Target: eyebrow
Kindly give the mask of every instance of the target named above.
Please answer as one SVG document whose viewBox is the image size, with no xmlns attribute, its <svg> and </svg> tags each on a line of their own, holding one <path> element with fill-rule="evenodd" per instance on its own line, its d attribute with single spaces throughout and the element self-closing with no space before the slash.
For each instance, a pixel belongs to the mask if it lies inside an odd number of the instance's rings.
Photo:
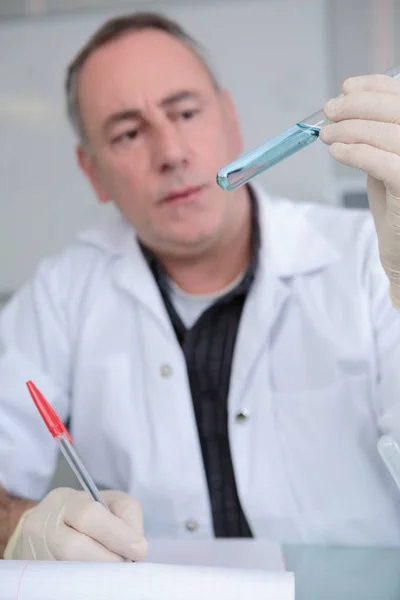
<svg viewBox="0 0 400 600">
<path fill-rule="evenodd" d="M 107 131 L 114 125 L 125 121 L 138 119 L 142 117 L 142 112 L 138 109 L 126 109 L 111 114 L 106 120 L 103 127 L 104 131 Z M 172 94 L 163 99 L 158 105 L 162 107 L 168 107 L 187 99 L 199 99 L 200 95 L 196 92 L 187 90 L 183 90 Z"/>
</svg>

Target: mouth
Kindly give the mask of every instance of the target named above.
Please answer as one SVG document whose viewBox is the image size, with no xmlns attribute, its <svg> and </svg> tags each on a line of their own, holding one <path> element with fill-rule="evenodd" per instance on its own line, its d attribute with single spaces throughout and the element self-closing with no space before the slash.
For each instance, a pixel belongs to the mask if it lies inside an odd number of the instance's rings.
<svg viewBox="0 0 400 600">
<path fill-rule="evenodd" d="M 202 191 L 206 186 L 202 185 L 202 186 L 191 187 L 181 188 L 174 191 L 169 194 L 162 199 L 162 204 L 182 204 L 190 202 L 196 199 Z"/>
</svg>

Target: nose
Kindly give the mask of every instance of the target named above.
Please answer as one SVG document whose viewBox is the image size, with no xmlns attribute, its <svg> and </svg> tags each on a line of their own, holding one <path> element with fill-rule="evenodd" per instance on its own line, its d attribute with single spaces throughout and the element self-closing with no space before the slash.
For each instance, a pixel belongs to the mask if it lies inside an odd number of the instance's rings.
<svg viewBox="0 0 400 600">
<path fill-rule="evenodd" d="M 179 127 L 172 122 L 166 120 L 162 124 L 158 124 L 158 126 L 154 133 L 153 150 L 154 161 L 157 171 L 164 172 L 173 171 L 183 167 L 187 162 L 187 147 L 182 132 L 179 131 Z"/>
</svg>

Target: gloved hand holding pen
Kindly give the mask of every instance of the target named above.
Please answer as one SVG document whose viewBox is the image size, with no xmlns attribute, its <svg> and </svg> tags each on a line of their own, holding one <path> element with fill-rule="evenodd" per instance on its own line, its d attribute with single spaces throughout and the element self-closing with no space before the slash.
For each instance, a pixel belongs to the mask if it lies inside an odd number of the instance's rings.
<svg viewBox="0 0 400 600">
<path fill-rule="evenodd" d="M 67 488 L 58 488 L 48 493 L 42 501 L 22 514 L 18 524 L 8 542 L 4 555 L 4 559 L 35 560 L 108 561 L 139 560 L 145 557 L 147 550 L 147 544 L 143 534 L 143 518 L 140 504 L 130 496 L 120 491 L 110 491 L 100 492 L 73 448 L 70 435 L 54 410 L 34 384 L 30 380 L 27 385 L 31 396 L 51 435 L 57 440 L 64 455 L 86 491 L 82 492 Z"/>
<path fill-rule="evenodd" d="M 115 561 L 131 560 L 136 561 L 146 557 L 147 544 L 143 534 L 142 512 L 138 502 L 125 493 L 117 491 L 104 491 L 102 495 L 107 504 L 109 510 L 99 503 L 94 501 L 87 492 L 79 491 L 68 488 L 58 488 L 53 490 L 33 508 L 24 513 L 8 543 L 4 555 L 4 559 L 27 560 Z"/>
<path fill-rule="evenodd" d="M 342 95 L 328 102 L 324 109 L 326 117 L 334 123 L 321 128 L 320 139 L 328 145 L 331 155 L 342 164 L 362 170 L 368 175 L 368 194 L 370 207 L 377 232 L 381 262 L 390 282 L 390 292 L 393 306 L 400 311 L 400 81 L 386 75 L 371 75 L 351 78 L 344 82 Z"/>
</svg>

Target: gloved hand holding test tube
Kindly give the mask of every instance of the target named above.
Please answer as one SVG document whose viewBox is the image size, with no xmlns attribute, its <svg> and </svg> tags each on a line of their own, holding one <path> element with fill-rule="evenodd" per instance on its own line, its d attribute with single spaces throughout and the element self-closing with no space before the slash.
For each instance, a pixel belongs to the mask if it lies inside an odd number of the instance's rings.
<svg viewBox="0 0 400 600">
<path fill-rule="evenodd" d="M 282 133 L 268 140 L 268 141 L 222 168 L 217 175 L 217 183 L 224 190 L 231 191 L 243 185 L 256 176 L 316 141 L 322 128 L 331 122 L 325 117 L 324 110 L 322 109 L 302 120 Z M 395 78 L 400 78 L 400 65 L 384 71 L 384 74 Z"/>
</svg>

